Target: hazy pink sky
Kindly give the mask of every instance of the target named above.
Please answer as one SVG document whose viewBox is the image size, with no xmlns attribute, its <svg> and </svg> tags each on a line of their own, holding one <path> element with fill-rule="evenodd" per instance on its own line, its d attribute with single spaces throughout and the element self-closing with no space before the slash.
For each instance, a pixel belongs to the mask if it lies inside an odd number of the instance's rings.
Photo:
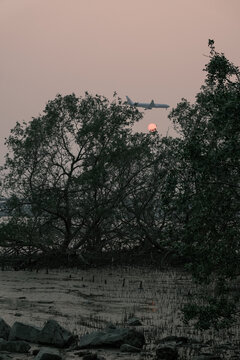
<svg viewBox="0 0 240 360">
<path fill-rule="evenodd" d="M 74 92 L 78 95 L 83 95 L 85 91 L 104 95 L 111 99 L 115 90 L 122 99 L 128 94 L 135 101 L 152 101 L 166 103 L 173 107 L 184 97 L 192 101 L 203 82 L 204 74 L 202 70 L 208 59 L 202 54 L 208 54 L 208 38 L 214 39 L 217 50 L 223 52 L 236 65 L 240 66 L 240 23 L 239 19 L 240 9 L 240 0 L 83 0 L 0 0 L 0 41 L 1 47 L 0 72 L 0 94 L 1 98 L 0 115 L 1 126 L 0 147 L 0 164 L 7 149 L 2 144 L 17 121 L 27 121 L 42 112 L 47 101 L 54 98 L 57 93 L 66 94 Z M 150 111 L 145 111 L 144 119 L 137 126 L 138 130 L 147 131 L 147 127 L 150 122 L 156 123 L 160 133 L 165 135 L 169 126 L 169 134 L 174 133 L 167 117 L 169 110 L 155 109 Z"/>
</svg>

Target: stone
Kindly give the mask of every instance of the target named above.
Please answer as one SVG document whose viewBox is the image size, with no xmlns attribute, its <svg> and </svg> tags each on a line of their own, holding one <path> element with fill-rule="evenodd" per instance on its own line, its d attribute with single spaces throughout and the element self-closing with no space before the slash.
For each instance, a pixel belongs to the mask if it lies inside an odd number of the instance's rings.
<svg viewBox="0 0 240 360">
<path fill-rule="evenodd" d="M 22 353 L 28 353 L 31 347 L 27 342 L 18 340 L 16 341 L 7 341 L 3 339 L 0 339 L 0 351 L 4 351 Z"/>
<path fill-rule="evenodd" d="M 38 337 L 38 341 L 40 344 L 44 344 L 51 345 L 56 347 L 63 348 L 69 346 L 75 340 L 75 336 L 69 331 L 62 327 L 57 321 L 53 320 L 48 320 L 41 331 Z"/>
<path fill-rule="evenodd" d="M 83 360 L 98 360 L 99 359 L 97 354 L 95 353 L 91 353 L 87 354 L 83 356 Z"/>
<path fill-rule="evenodd" d="M 159 340 L 158 339 L 158 344 L 175 343 L 176 345 L 180 345 L 191 344 L 200 344 L 200 341 L 199 341 L 195 339 L 182 336 L 178 336 L 170 335 L 171 336 L 167 336 Z"/>
<path fill-rule="evenodd" d="M 40 350 L 41 349 L 33 349 L 32 351 L 32 355 L 36 356 L 38 354 Z"/>
<path fill-rule="evenodd" d="M 74 355 L 78 356 L 79 357 L 84 357 L 82 356 L 93 354 L 89 351 L 83 350 L 84 351 L 79 351 L 74 353 Z"/>
<path fill-rule="evenodd" d="M 40 350 L 35 358 L 35 360 L 61 360 L 62 358 L 61 354 L 60 353 L 57 349 L 45 347 L 44 347 L 40 349 Z"/>
<path fill-rule="evenodd" d="M 141 349 L 131 345 L 127 344 L 122 344 L 120 347 L 120 351 L 123 352 L 133 353 L 137 353 L 141 352 Z"/>
<path fill-rule="evenodd" d="M 14 316 L 17 317 L 21 317 L 23 315 L 20 313 L 15 313 Z"/>
<path fill-rule="evenodd" d="M 145 342 L 144 335 L 134 329 L 124 328 L 115 328 L 117 329 L 106 328 L 105 330 L 99 331 L 84 335 L 79 339 L 78 348 L 80 349 L 84 348 L 99 347 L 112 347 L 119 348 L 123 344 L 128 344 L 134 346 L 138 348 L 142 348 Z"/>
<path fill-rule="evenodd" d="M 101 356 L 96 353 L 91 353 L 84 355 L 82 359 L 83 360 L 105 360 L 105 357 Z"/>
<path fill-rule="evenodd" d="M 177 360 L 179 356 L 176 347 L 168 345 L 159 345 L 156 350 L 156 360 Z"/>
<path fill-rule="evenodd" d="M 127 325 L 132 326 L 141 326 L 142 324 L 140 320 L 138 318 L 134 317 L 132 318 L 131 318 L 127 321 Z"/>
<path fill-rule="evenodd" d="M 2 338 L 6 340 L 8 340 L 9 335 L 11 328 L 4 320 L 5 319 L 0 318 L 0 338 Z"/>
<path fill-rule="evenodd" d="M 3 353 L 4 354 L 0 354 L 0 360 L 11 360 L 12 358 L 12 357 L 8 355 Z"/>
<path fill-rule="evenodd" d="M 158 339 L 158 343 L 167 343 L 172 342 L 181 343 L 185 343 L 183 344 L 189 343 L 189 339 L 186 337 L 181 337 L 170 335 L 172 336 L 168 336 L 163 338 L 159 340 Z"/>
<path fill-rule="evenodd" d="M 116 325 L 115 325 L 111 323 L 109 323 L 106 327 L 106 329 L 116 329 L 117 328 Z"/>
<path fill-rule="evenodd" d="M 38 328 L 34 326 L 26 324 L 19 322 L 15 322 L 12 327 L 9 336 L 9 340 L 23 340 L 34 343 L 37 343 L 39 334 L 40 334 L 41 330 Z"/>
</svg>

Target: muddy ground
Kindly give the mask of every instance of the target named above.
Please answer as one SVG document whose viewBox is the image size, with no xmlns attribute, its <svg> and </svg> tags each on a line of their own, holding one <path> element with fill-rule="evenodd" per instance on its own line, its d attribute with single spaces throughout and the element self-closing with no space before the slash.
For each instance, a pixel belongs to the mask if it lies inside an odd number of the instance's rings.
<svg viewBox="0 0 240 360">
<path fill-rule="evenodd" d="M 237 343 L 239 341 L 240 327 L 238 323 L 233 329 L 219 333 L 210 331 L 206 333 L 197 332 L 194 328 L 183 324 L 180 308 L 187 300 L 187 294 L 198 291 L 188 275 L 183 272 L 174 270 L 168 271 L 151 270 L 146 268 L 121 267 L 117 268 L 82 270 L 73 269 L 51 271 L 47 275 L 44 270 L 38 272 L 22 271 L 0 271 L 0 316 L 11 326 L 16 320 L 41 327 L 47 319 L 55 319 L 63 326 L 79 336 L 95 330 L 104 328 L 110 323 L 120 326 L 124 326 L 130 317 L 135 316 L 142 320 L 143 326 L 138 329 L 144 332 L 147 342 L 147 346 L 142 354 L 128 354 L 122 353 L 118 350 L 95 350 L 108 359 L 130 359 L 149 358 L 153 354 L 157 339 L 170 335 L 193 337 L 204 342 L 211 341 L 216 343 L 229 342 Z M 64 356 L 68 359 L 80 358 L 73 350 Z M 27 356 L 17 355 L 18 360 Z"/>
</svg>

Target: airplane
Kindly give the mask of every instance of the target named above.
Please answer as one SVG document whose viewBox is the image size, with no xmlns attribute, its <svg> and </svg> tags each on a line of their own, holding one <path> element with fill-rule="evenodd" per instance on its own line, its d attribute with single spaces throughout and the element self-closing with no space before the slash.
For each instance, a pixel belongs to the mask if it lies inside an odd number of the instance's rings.
<svg viewBox="0 0 240 360">
<path fill-rule="evenodd" d="M 134 102 L 127 96 L 126 95 L 127 101 L 127 103 L 132 106 L 141 107 L 142 107 L 146 110 L 151 110 L 153 108 L 166 108 L 166 109 L 170 106 L 166 104 L 155 104 L 154 100 L 153 99 L 150 103 L 146 103 Z"/>
</svg>

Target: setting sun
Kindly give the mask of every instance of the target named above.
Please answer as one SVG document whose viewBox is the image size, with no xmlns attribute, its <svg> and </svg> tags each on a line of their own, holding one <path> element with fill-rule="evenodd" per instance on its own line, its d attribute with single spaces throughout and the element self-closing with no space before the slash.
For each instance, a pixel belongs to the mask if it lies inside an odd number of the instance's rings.
<svg viewBox="0 0 240 360">
<path fill-rule="evenodd" d="M 148 130 L 151 132 L 158 130 L 157 129 L 157 127 L 155 123 L 150 123 L 148 126 Z"/>
</svg>

